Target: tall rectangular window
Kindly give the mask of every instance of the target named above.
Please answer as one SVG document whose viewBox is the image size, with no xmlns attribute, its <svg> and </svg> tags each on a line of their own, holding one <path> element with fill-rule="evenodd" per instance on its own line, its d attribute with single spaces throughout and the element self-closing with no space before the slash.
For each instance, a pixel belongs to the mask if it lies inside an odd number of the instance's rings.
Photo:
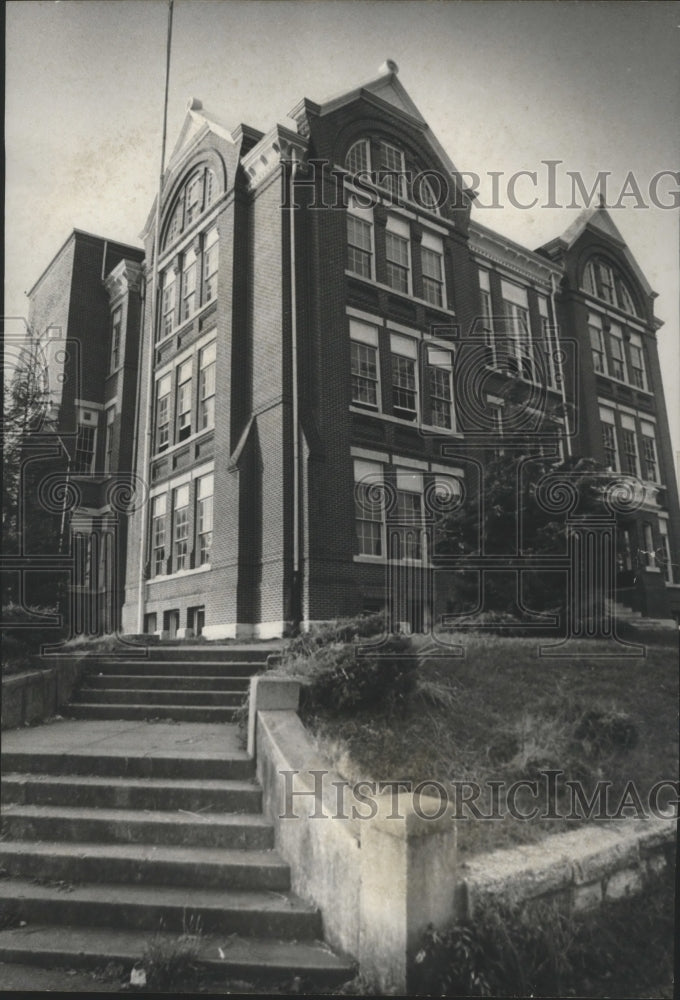
<svg viewBox="0 0 680 1000">
<path fill-rule="evenodd" d="M 493 312 L 490 285 L 489 273 L 484 270 L 479 270 L 480 297 L 482 314 L 481 317 L 481 327 L 484 338 L 488 346 L 488 360 L 491 365 L 495 367 L 496 363 L 496 350 L 493 320 Z"/>
<path fill-rule="evenodd" d="M 199 374 L 199 421 L 201 430 L 214 426 L 215 404 L 216 343 L 214 342 L 201 351 Z"/>
<path fill-rule="evenodd" d="M 443 307 L 446 303 L 444 276 L 444 265 L 443 244 L 441 239 L 425 231 L 422 238 L 421 247 L 421 260 L 423 291 L 423 298 L 432 305 Z"/>
<path fill-rule="evenodd" d="M 621 414 L 622 471 L 636 476 L 639 475 L 639 468 L 637 444 L 635 419 L 627 414 Z"/>
<path fill-rule="evenodd" d="M 659 477 L 658 462 L 655 438 L 655 430 L 654 425 L 646 421 L 641 421 L 643 461 L 643 475 L 645 479 L 654 482 L 659 482 Z"/>
<path fill-rule="evenodd" d="M 608 408 L 600 406 L 600 416 L 605 464 L 614 471 L 618 471 L 618 459 L 616 437 L 614 411 Z"/>
<path fill-rule="evenodd" d="M 347 216 L 347 239 L 348 245 L 347 264 L 348 270 L 357 275 L 370 279 L 374 277 L 373 256 L 373 216 L 371 208 L 361 208 L 355 197 L 351 196 L 348 201 Z"/>
<path fill-rule="evenodd" d="M 609 338 L 610 351 L 612 363 L 612 369 L 611 374 L 616 378 L 623 381 L 626 381 L 626 373 L 624 349 L 621 328 L 614 324 L 611 324 Z"/>
<path fill-rule="evenodd" d="M 112 318 L 111 350 L 110 363 L 110 371 L 113 372 L 119 367 L 121 358 L 121 343 L 122 321 L 122 307 L 118 307 L 114 312 Z"/>
<path fill-rule="evenodd" d="M 535 371 L 533 355 L 533 346 L 531 340 L 527 289 L 502 280 L 502 289 L 503 309 L 508 337 L 509 367 L 511 372 L 529 380 L 535 380 Z"/>
<path fill-rule="evenodd" d="M 113 463 L 114 425 L 116 412 L 115 407 L 111 407 L 106 410 L 106 427 L 105 450 L 105 467 L 104 471 L 108 473 L 112 471 Z"/>
<path fill-rule="evenodd" d="M 453 428 L 452 366 L 450 352 L 428 346 L 427 369 L 431 414 L 431 422 L 433 426 L 449 430 Z"/>
<path fill-rule="evenodd" d="M 397 504 L 389 527 L 390 545 L 389 557 L 394 559 L 419 561 L 422 557 L 421 535 L 422 531 L 422 504 L 423 482 L 421 473 L 403 469 L 396 469 L 396 492 Z"/>
<path fill-rule="evenodd" d="M 392 405 L 394 415 L 406 420 L 413 421 L 418 420 L 417 348 L 417 343 L 413 339 L 397 334 L 391 334 Z"/>
<path fill-rule="evenodd" d="M 643 390 L 647 389 L 642 341 L 640 336 L 636 334 L 631 334 L 629 344 L 629 349 L 631 373 L 631 380 L 634 385 Z"/>
<path fill-rule="evenodd" d="M 373 326 L 350 318 L 351 385 L 351 400 L 354 405 L 375 409 L 379 408 L 379 368 L 378 329 Z"/>
<path fill-rule="evenodd" d="M 174 565 L 174 570 L 178 571 L 188 568 L 189 546 L 189 483 L 174 490 L 173 519 Z"/>
<path fill-rule="evenodd" d="M 79 423 L 76 440 L 75 452 L 72 469 L 73 473 L 91 473 L 95 456 L 96 432 L 96 424 Z"/>
<path fill-rule="evenodd" d="M 408 294 L 410 290 L 410 229 L 407 222 L 390 216 L 388 219 L 385 236 L 386 240 L 386 264 L 387 284 L 392 288 L 400 292 Z"/>
<path fill-rule="evenodd" d="M 160 337 L 163 338 L 171 333 L 175 324 L 175 298 L 176 278 L 174 270 L 171 268 L 164 273 L 162 280 L 161 316 Z"/>
<path fill-rule="evenodd" d="M 199 172 L 189 181 L 186 188 L 185 203 L 185 228 L 191 224 L 198 216 L 201 210 L 202 182 L 202 176 Z"/>
<path fill-rule="evenodd" d="M 167 494 L 164 493 L 153 498 L 152 503 L 151 536 L 152 549 L 151 560 L 151 571 L 153 576 L 164 575 L 167 567 L 166 536 Z"/>
<path fill-rule="evenodd" d="M 404 198 L 406 194 L 405 181 L 406 183 L 404 154 L 400 149 L 386 142 L 381 142 L 379 148 L 379 163 L 378 180 L 379 184 L 390 192 L 393 198 Z"/>
<path fill-rule="evenodd" d="M 545 378 L 547 385 L 552 387 L 556 385 L 556 353 L 552 327 L 551 329 L 548 301 L 545 297 L 538 295 L 538 308 L 540 317 L 542 342 L 541 347 L 542 356 L 544 360 L 540 369 Z"/>
<path fill-rule="evenodd" d="M 212 541 L 213 529 L 213 488 L 214 478 L 212 473 L 198 479 L 197 484 L 196 516 L 197 528 L 198 556 L 198 565 L 209 564 Z"/>
<path fill-rule="evenodd" d="M 658 521 L 661 554 L 662 568 L 667 582 L 672 584 L 674 579 L 673 568 L 668 533 L 668 524 L 665 518 L 660 517 Z"/>
<path fill-rule="evenodd" d="M 216 298 L 219 260 L 219 255 L 218 232 L 217 227 L 213 227 L 206 235 L 205 239 L 203 263 L 203 302 L 206 303 Z"/>
<path fill-rule="evenodd" d="M 197 259 L 195 251 L 192 249 L 185 254 L 182 275 L 182 320 L 185 320 L 195 312 L 197 303 Z"/>
<path fill-rule="evenodd" d="M 170 407 L 171 375 L 168 373 L 156 382 L 156 452 L 164 451 L 169 446 L 170 440 Z"/>
<path fill-rule="evenodd" d="M 190 359 L 178 366 L 177 373 L 176 435 L 176 441 L 182 441 L 191 435 L 192 387 L 191 383 L 192 377 L 192 360 Z"/>
<path fill-rule="evenodd" d="M 591 349 L 591 353 L 594 371 L 604 374 L 607 374 L 606 360 L 602 325 L 600 317 L 595 314 L 589 314 L 588 321 L 588 327 Z"/>
<path fill-rule="evenodd" d="M 354 460 L 355 527 L 358 544 L 358 554 L 379 557 L 384 554 L 384 508 L 381 488 L 383 480 L 383 472 L 381 464 L 360 460 Z"/>
<path fill-rule="evenodd" d="M 358 140 L 353 144 L 348 152 L 346 159 L 346 167 L 349 172 L 353 174 L 364 173 L 370 171 L 370 152 L 368 140 Z"/>
</svg>

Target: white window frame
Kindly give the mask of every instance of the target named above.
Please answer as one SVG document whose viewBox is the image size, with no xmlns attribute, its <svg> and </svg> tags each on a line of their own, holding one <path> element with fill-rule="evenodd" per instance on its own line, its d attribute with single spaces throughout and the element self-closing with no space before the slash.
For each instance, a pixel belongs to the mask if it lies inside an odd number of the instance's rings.
<svg viewBox="0 0 680 1000">
<path fill-rule="evenodd" d="M 447 308 L 447 299 L 444 260 L 444 247 L 442 239 L 426 230 L 422 235 L 421 246 L 421 265 L 423 289 L 423 299 L 433 306 L 443 309 Z M 429 253 L 438 259 L 439 271 L 439 279 L 425 272 L 425 261 Z M 429 282 L 438 290 L 440 301 L 435 301 L 425 292 Z"/>
<path fill-rule="evenodd" d="M 159 335 L 160 341 L 171 334 L 176 325 L 176 307 L 177 277 L 173 264 L 164 272 L 162 282 L 161 313 Z"/>
<path fill-rule="evenodd" d="M 115 406 L 111 406 L 106 410 L 105 417 L 106 424 L 105 437 L 104 471 L 108 473 L 112 471 L 113 443 L 113 436 L 116 411 Z"/>
<path fill-rule="evenodd" d="M 605 425 L 611 428 L 614 453 L 614 464 L 611 466 L 613 471 L 619 471 L 621 468 L 617 434 L 615 416 L 615 410 L 600 405 L 599 409 L 600 421 L 602 432 L 603 448 L 605 452 L 605 459 L 607 455 L 606 439 L 604 429 Z"/>
<path fill-rule="evenodd" d="M 163 492 L 151 498 L 151 515 L 150 538 L 151 545 L 150 564 L 150 577 L 167 575 L 167 508 L 168 492 Z M 162 553 L 160 559 L 158 553 Z"/>
<path fill-rule="evenodd" d="M 379 165 L 377 173 L 377 182 L 380 187 L 389 192 L 392 198 L 406 199 L 405 155 L 402 149 L 384 140 L 379 141 Z M 389 159 L 395 160 L 395 165 L 384 162 Z"/>
<path fill-rule="evenodd" d="M 375 388 L 376 400 L 375 404 L 357 400 L 354 397 L 353 377 L 358 377 L 373 381 L 369 377 L 353 371 L 351 361 L 351 372 L 350 376 L 351 384 L 351 405 L 366 409 L 372 412 L 380 411 L 381 407 L 380 353 L 379 346 L 379 332 L 378 328 L 369 324 L 350 318 L 350 351 L 353 343 L 374 351 L 376 369 Z"/>
<path fill-rule="evenodd" d="M 626 474 L 640 476 L 640 460 L 637 433 L 636 421 L 631 415 L 624 413 L 620 413 L 621 433 L 621 453 L 622 471 Z M 628 459 L 634 455 L 635 463 L 635 470 L 628 469 Z M 632 441 L 633 445 L 633 451 L 626 451 L 626 441 Z M 629 434 L 633 436 L 630 438 L 626 437 Z"/>
<path fill-rule="evenodd" d="M 589 313 L 588 318 L 589 343 L 590 347 L 593 369 L 596 373 L 602 374 L 608 377 L 608 362 L 604 338 L 604 334 L 601 317 L 594 313 Z M 596 353 L 601 359 L 602 367 L 598 369 L 595 359 Z M 597 350 L 593 344 L 593 334 L 595 334 L 598 344 Z"/>
<path fill-rule="evenodd" d="M 185 253 L 182 268 L 182 280 L 181 323 L 195 314 L 198 307 L 198 256 L 192 247 Z"/>
<path fill-rule="evenodd" d="M 627 383 L 628 379 L 625 348 L 622 329 L 618 324 L 611 323 L 608 333 L 609 339 L 609 345 L 612 363 L 611 377 Z M 620 358 L 614 356 L 613 343 L 617 343 L 620 350 Z M 617 363 L 621 365 L 623 374 L 620 375 L 616 373 Z"/>
<path fill-rule="evenodd" d="M 483 269 L 478 269 L 478 276 L 480 291 L 480 302 L 482 310 L 482 330 L 485 340 L 490 351 L 490 363 L 492 367 L 496 367 L 497 363 L 495 333 L 493 319 L 493 308 L 490 284 L 490 276 L 489 272 Z"/>
<path fill-rule="evenodd" d="M 345 168 L 353 175 L 361 174 L 365 175 L 371 172 L 371 156 L 370 143 L 368 139 L 359 139 L 352 144 L 347 152 L 345 160 Z M 356 167 L 350 162 L 353 158 L 355 150 L 361 150 L 362 166 Z"/>
<path fill-rule="evenodd" d="M 395 333 L 390 333 L 390 370 L 392 398 L 392 412 L 395 417 L 406 422 L 418 424 L 420 420 L 420 392 L 418 366 L 418 342 L 412 338 Z M 399 386 L 395 384 L 395 374 L 400 366 L 393 364 L 393 358 L 407 359 L 410 363 L 409 368 L 413 373 L 413 389 L 409 386 Z M 414 393 L 414 410 L 395 405 L 395 389 Z M 413 418 L 396 413 L 397 409 L 414 414 Z"/>
<path fill-rule="evenodd" d="M 394 471 L 397 501 L 394 513 L 394 517 L 397 523 L 388 523 L 388 546 L 387 557 L 392 563 L 415 564 L 419 565 L 426 561 L 425 542 L 423 537 L 424 515 L 424 485 L 422 472 L 409 468 L 397 466 Z M 414 514 L 419 513 L 420 517 L 414 516 L 412 522 L 406 517 L 406 524 L 400 524 L 400 500 L 407 497 L 411 503 L 417 497 L 417 505 L 414 505 Z M 414 535 L 417 554 L 406 554 L 409 533 Z M 397 557 L 393 553 L 393 541 L 396 536 L 399 540 L 400 553 Z"/>
<path fill-rule="evenodd" d="M 123 307 L 119 304 L 114 310 L 112 314 L 111 339 L 110 373 L 115 372 L 121 365 L 121 359 L 123 351 Z"/>
<path fill-rule="evenodd" d="M 353 458 L 354 471 L 355 533 L 357 540 L 357 558 L 361 560 L 384 562 L 386 557 L 386 530 L 384 498 L 384 469 L 382 464 L 363 459 Z M 362 552 L 362 541 L 365 537 L 376 538 L 373 534 L 364 536 L 359 530 L 359 523 L 380 524 L 377 537 L 379 552 Z M 363 491 L 373 489 L 373 496 L 362 499 Z"/>
<path fill-rule="evenodd" d="M 367 280 L 375 280 L 375 240 L 373 214 L 372 208 L 360 208 L 355 198 L 350 196 L 347 209 L 347 268 L 350 273 Z M 351 227 L 350 220 L 354 220 L 365 227 L 369 237 L 368 248 L 350 240 L 350 233 Z M 365 254 L 368 258 L 368 274 L 364 274 L 362 270 L 357 270 L 353 265 L 353 258 L 350 250 L 355 251 L 361 256 L 357 259 L 365 260 Z"/>
<path fill-rule="evenodd" d="M 501 289 L 504 317 L 513 346 L 519 376 L 526 380 L 536 382 L 535 360 L 533 354 L 534 345 L 532 335 L 527 289 L 507 281 L 501 280 Z M 529 369 L 524 367 L 528 363 Z"/>
<path fill-rule="evenodd" d="M 385 234 L 385 259 L 387 284 L 391 289 L 399 294 L 412 295 L 412 256 L 410 230 L 409 222 L 391 215 L 387 219 Z M 401 246 L 406 248 L 406 264 L 401 259 L 397 260 L 390 256 L 388 250 L 390 238 L 395 241 L 394 246 Z M 406 288 L 397 287 L 390 279 L 390 266 L 396 269 L 394 273 L 406 276 Z"/>
<path fill-rule="evenodd" d="M 209 473 L 196 479 L 196 548 L 197 556 L 196 565 L 201 566 L 210 565 L 210 557 L 213 538 L 213 524 L 214 512 L 213 508 L 214 488 L 214 473 Z M 207 558 L 204 558 L 204 539 L 210 535 L 207 546 Z"/>
<path fill-rule="evenodd" d="M 661 482 L 658 454 L 658 450 L 656 442 L 656 429 L 654 425 L 647 421 L 641 420 L 640 425 L 642 445 L 642 453 L 641 458 L 644 468 L 644 479 L 657 484 Z M 647 474 L 647 469 L 648 459 L 645 453 L 645 449 L 646 443 L 651 444 L 655 474 L 651 479 Z"/>
<path fill-rule="evenodd" d="M 172 524 L 172 568 L 174 572 L 180 572 L 190 568 L 189 563 L 191 550 L 190 545 L 190 512 L 191 484 L 188 482 L 176 487 L 173 491 Z M 185 503 L 178 502 L 186 497 Z M 179 517 L 180 511 L 182 515 L 181 522 Z"/>
<path fill-rule="evenodd" d="M 455 411 L 453 395 L 453 360 L 451 352 L 427 344 L 427 354 L 426 358 L 428 371 L 431 418 L 430 425 L 444 431 L 454 432 L 456 430 Z M 449 425 L 446 427 L 435 422 L 433 401 L 435 398 L 441 401 L 444 397 L 436 396 L 433 391 L 433 381 L 431 373 L 435 371 L 444 375 L 448 382 Z"/>
<path fill-rule="evenodd" d="M 199 369 L 198 390 L 199 398 L 198 431 L 206 430 L 214 427 L 215 419 L 216 373 L 216 340 L 201 349 L 199 353 Z"/>
<path fill-rule="evenodd" d="M 643 342 L 641 336 L 635 333 L 631 333 L 629 339 L 630 371 L 630 381 L 632 385 L 644 391 L 648 391 L 648 385 L 645 362 Z M 636 381 L 635 372 L 640 372 L 640 382 Z M 639 366 L 634 364 L 633 360 L 636 355 L 639 361 Z"/>
<path fill-rule="evenodd" d="M 191 436 L 193 423 L 193 394 L 192 390 L 193 370 L 193 355 L 176 367 L 176 402 L 175 425 L 176 432 L 175 437 L 176 442 L 184 441 Z M 186 394 L 188 398 L 184 399 Z"/>
</svg>

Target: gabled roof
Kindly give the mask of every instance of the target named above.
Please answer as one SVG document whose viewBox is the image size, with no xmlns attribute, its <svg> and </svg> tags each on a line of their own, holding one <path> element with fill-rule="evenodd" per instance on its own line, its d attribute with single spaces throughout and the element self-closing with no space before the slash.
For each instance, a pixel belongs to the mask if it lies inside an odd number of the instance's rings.
<svg viewBox="0 0 680 1000">
<path fill-rule="evenodd" d="M 234 139 L 231 131 L 227 125 L 211 112 L 203 109 L 202 102 L 196 98 L 190 98 L 182 127 L 172 152 L 167 161 L 166 170 L 171 170 L 174 165 L 182 156 L 186 148 L 194 144 L 199 137 L 210 131 L 234 145 Z"/>
<path fill-rule="evenodd" d="M 328 99 L 319 105 L 304 99 L 289 112 L 291 118 L 298 119 L 304 107 L 313 108 L 315 113 L 321 116 L 329 114 L 363 97 L 386 105 L 407 118 L 410 123 L 418 129 L 433 152 L 443 165 L 459 182 L 461 189 L 466 190 L 462 177 L 406 90 L 398 79 L 398 64 L 389 58 L 381 67 L 378 76 L 346 92 Z"/>
<path fill-rule="evenodd" d="M 583 210 L 562 235 L 549 242 L 539 249 L 546 251 L 549 255 L 552 250 L 569 250 L 573 246 L 586 230 L 605 236 L 609 241 L 618 244 L 617 248 L 637 278 L 646 294 L 652 296 L 656 295 L 627 245 L 624 238 L 619 231 L 608 211 L 603 197 L 601 196 L 598 204 Z"/>
</svg>

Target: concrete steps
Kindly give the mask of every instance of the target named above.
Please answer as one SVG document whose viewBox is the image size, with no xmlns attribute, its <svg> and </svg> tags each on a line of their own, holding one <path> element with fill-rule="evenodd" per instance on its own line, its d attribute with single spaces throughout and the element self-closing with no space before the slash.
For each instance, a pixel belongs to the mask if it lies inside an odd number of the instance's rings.
<svg viewBox="0 0 680 1000">
<path fill-rule="evenodd" d="M 353 976 L 353 967 L 347 960 L 335 955 L 322 941 L 283 941 L 251 937 L 210 935 L 201 938 L 198 958 L 200 966 L 208 972 L 223 978 L 254 979 L 260 982 L 278 982 L 300 975 L 326 985 L 343 983 Z M 118 930 L 114 933 L 106 929 L 76 926 L 32 925 L 0 932 L 0 957 L 2 961 L 61 967 L 98 968 L 112 961 L 130 967 L 142 958 L 145 942 L 136 930 Z M 154 935 L 154 940 L 166 940 L 172 947 L 173 935 L 167 931 Z"/>
<path fill-rule="evenodd" d="M 85 721 L 61 722 L 11 734 L 2 755 L 2 833 L 0 847 L 0 962 L 21 962 L 35 965 L 97 968 L 113 960 L 131 969 L 151 941 L 166 936 L 170 950 L 174 936 L 198 929 L 199 964 L 207 974 L 281 984 L 299 975 L 319 986 L 336 985 L 353 977 L 352 962 L 334 954 L 323 942 L 320 912 L 290 892 L 290 869 L 274 848 L 274 828 L 262 813 L 262 791 L 254 780 L 254 762 L 239 748 L 236 726 L 163 725 Z"/>
<path fill-rule="evenodd" d="M 234 646 L 154 646 L 144 648 L 130 656 L 92 655 L 86 663 L 82 682 L 69 707 L 69 713 L 74 719 L 124 720 L 153 719 L 202 722 L 233 722 L 246 700 L 250 676 L 265 667 L 270 648 Z"/>
</svg>

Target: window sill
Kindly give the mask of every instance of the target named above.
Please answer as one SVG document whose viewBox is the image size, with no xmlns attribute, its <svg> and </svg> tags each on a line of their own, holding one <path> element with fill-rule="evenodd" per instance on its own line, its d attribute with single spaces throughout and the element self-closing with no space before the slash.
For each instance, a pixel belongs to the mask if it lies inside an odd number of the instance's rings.
<svg viewBox="0 0 680 1000">
<path fill-rule="evenodd" d="M 418 431 L 424 431 L 458 439 L 462 439 L 465 435 L 455 430 L 448 430 L 423 423 L 407 420 L 388 414 L 379 411 L 366 409 L 350 404 L 349 409 L 351 413 L 373 417 L 377 419 L 396 424 L 401 427 L 405 427 L 412 428 Z"/>
<path fill-rule="evenodd" d="M 162 338 L 155 342 L 154 347 L 156 350 L 165 347 L 169 341 L 174 337 L 179 336 L 184 332 L 186 328 L 212 306 L 217 302 L 217 296 L 213 296 L 210 300 L 204 303 L 193 313 L 174 326 L 170 332 Z"/>
<path fill-rule="evenodd" d="M 210 435 L 214 433 L 214 426 L 196 432 L 183 440 L 161 451 L 154 452 L 151 457 L 153 461 L 170 456 L 190 444 L 197 442 L 205 436 L 206 438 Z"/>
<path fill-rule="evenodd" d="M 148 584 L 156 584 L 164 581 L 182 579 L 182 578 L 210 571 L 211 567 L 211 563 L 207 563 L 201 566 L 186 570 L 182 570 L 169 574 L 160 575 L 150 578 L 145 582 Z"/>
<path fill-rule="evenodd" d="M 375 288 L 400 297 L 416 304 L 421 305 L 428 309 L 433 309 L 452 318 L 456 316 L 455 312 L 446 307 L 436 306 L 425 300 L 417 297 L 409 293 L 405 293 L 379 282 L 372 278 L 370 279 L 349 270 L 345 268 L 345 275 L 350 278 L 354 279 Z"/>
<path fill-rule="evenodd" d="M 384 556 L 374 556 L 353 554 L 353 562 L 360 563 L 378 565 L 387 566 L 385 565 L 400 566 L 410 566 L 418 568 L 422 568 L 431 565 L 421 560 L 399 560 L 389 559 Z"/>
<path fill-rule="evenodd" d="M 604 378 L 613 383 L 633 390 L 651 398 L 654 398 L 654 393 L 647 389 L 644 389 L 630 382 L 618 378 L 607 373 L 595 370 L 595 375 Z"/>
</svg>

